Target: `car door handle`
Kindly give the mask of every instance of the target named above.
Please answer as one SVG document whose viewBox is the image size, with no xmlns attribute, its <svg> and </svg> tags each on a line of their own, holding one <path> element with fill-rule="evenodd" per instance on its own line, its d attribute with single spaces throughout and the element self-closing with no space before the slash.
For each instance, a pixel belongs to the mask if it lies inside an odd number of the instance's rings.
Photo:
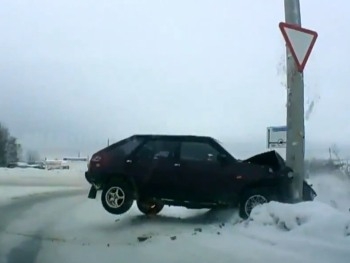
<svg viewBox="0 0 350 263">
<path fill-rule="evenodd" d="M 179 163 L 175 163 L 174 166 L 176 167 L 180 167 L 180 164 Z"/>
</svg>

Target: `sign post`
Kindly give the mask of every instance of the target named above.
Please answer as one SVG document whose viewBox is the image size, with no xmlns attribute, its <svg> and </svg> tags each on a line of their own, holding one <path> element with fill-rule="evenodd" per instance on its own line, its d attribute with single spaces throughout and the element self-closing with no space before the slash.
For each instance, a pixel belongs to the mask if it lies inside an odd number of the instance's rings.
<svg viewBox="0 0 350 263">
<path fill-rule="evenodd" d="M 280 23 L 280 27 L 287 46 L 286 52 L 287 68 L 287 130 L 286 159 L 287 165 L 291 167 L 294 171 L 293 185 L 290 189 L 294 203 L 302 200 L 302 194 L 304 175 L 305 138 L 304 115 L 304 86 L 303 71 L 317 37 L 317 33 L 307 29 L 301 28 L 300 4 L 298 0 L 284 0 L 285 14 L 285 23 Z"/>
</svg>

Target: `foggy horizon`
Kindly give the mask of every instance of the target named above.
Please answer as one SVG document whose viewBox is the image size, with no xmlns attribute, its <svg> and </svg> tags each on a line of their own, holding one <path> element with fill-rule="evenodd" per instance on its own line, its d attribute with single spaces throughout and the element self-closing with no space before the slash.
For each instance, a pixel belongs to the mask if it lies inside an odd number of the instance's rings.
<svg viewBox="0 0 350 263">
<path fill-rule="evenodd" d="M 48 1 L 40 0 L 33 2 L 9 1 L 4 0 L 0 12 L 0 58 L 0 120 L 21 143 L 25 150 L 37 150 L 41 156 L 59 157 L 63 155 L 90 155 L 106 145 L 108 137 L 111 142 L 136 134 L 195 134 L 212 136 L 230 145 L 230 151 L 235 155 L 244 157 L 266 149 L 266 127 L 284 125 L 286 121 L 285 54 L 285 43 L 277 25 L 284 20 L 283 1 L 254 1 L 234 2 L 226 0 L 218 1 L 128 1 Z M 323 2 L 311 0 L 301 2 L 302 26 L 318 32 L 319 36 L 305 69 L 305 113 L 313 101 L 314 107 L 306 123 L 306 156 L 328 156 L 328 147 L 335 143 L 344 157 L 350 155 L 350 143 L 348 137 L 350 133 L 348 100 L 350 77 L 347 56 L 350 38 L 344 33 L 349 22 L 346 5 L 339 0 Z"/>
</svg>

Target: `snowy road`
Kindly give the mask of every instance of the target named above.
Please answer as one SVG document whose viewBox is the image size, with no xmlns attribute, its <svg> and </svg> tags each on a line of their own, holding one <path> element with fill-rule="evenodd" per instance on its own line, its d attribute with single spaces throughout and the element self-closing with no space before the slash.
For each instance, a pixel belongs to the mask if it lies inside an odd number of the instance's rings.
<svg viewBox="0 0 350 263">
<path fill-rule="evenodd" d="M 35 261 L 40 249 L 42 241 L 42 236 L 47 231 L 47 227 L 51 224 L 50 217 L 44 218 L 42 217 L 43 211 L 40 211 L 35 215 L 28 217 L 28 211 L 35 210 L 37 206 L 46 205 L 51 209 L 50 205 L 55 200 L 61 199 L 60 200 L 78 196 L 85 194 L 86 190 L 67 190 L 50 193 L 46 193 L 38 194 L 27 197 L 19 198 L 8 204 L 0 207 L 0 241 L 0 256 L 1 262 L 15 263 L 26 262 L 30 263 Z M 22 232 L 12 226 L 12 225 L 21 222 L 25 226 Z M 39 222 L 42 219 L 46 224 L 33 227 L 35 222 Z M 11 240 L 20 241 L 20 243 L 17 242 L 15 246 L 9 247 Z M 59 216 L 59 210 L 54 209 L 51 211 L 54 215 Z"/>
<path fill-rule="evenodd" d="M 21 198 L 9 205 L 1 207 L 0 247 L 1 263 L 9 263 L 82 262 L 86 263 L 99 262 L 103 263 L 118 262 L 212 262 L 281 262 L 347 262 L 350 255 L 349 242 L 335 245 L 315 239 L 310 239 L 303 237 L 298 239 L 283 232 L 256 226 L 250 229 L 242 226 L 245 224 L 238 224 L 234 211 L 209 213 L 205 211 L 189 210 L 178 208 L 167 208 L 160 216 L 149 218 L 142 216 L 134 207 L 128 214 L 118 217 L 105 213 L 98 200 L 94 201 L 86 199 L 86 190 L 70 190 L 70 191 L 36 195 L 28 198 Z M 140 236 L 152 236 L 144 242 L 137 241 Z"/>
<path fill-rule="evenodd" d="M 201 240 L 200 235 L 210 235 L 216 231 L 217 236 L 221 227 L 221 220 L 225 218 L 222 213 L 219 220 L 215 214 L 176 208 L 168 208 L 163 215 L 153 218 L 148 218 L 140 214 L 135 207 L 126 215 L 117 218 L 105 212 L 98 201 L 91 201 L 86 198 L 86 190 L 69 190 L 71 191 L 40 194 L 25 198 L 21 198 L 10 204 L 0 208 L 1 217 L 0 226 L 0 244 L 1 262 L 15 263 L 54 262 L 94 262 L 98 259 L 104 258 L 102 262 L 115 262 L 116 258 L 121 261 L 138 262 L 142 259 L 148 259 L 152 262 L 162 262 L 165 258 L 169 262 L 179 262 L 179 256 L 185 252 L 189 257 L 187 261 L 191 261 L 192 256 L 205 262 L 209 259 L 214 260 L 203 253 L 204 247 L 196 251 L 196 242 Z M 151 238 L 143 243 L 138 241 L 138 237 L 151 237 Z M 171 240 L 182 234 L 181 240 Z M 197 245 L 201 246 L 201 241 Z"/>
<path fill-rule="evenodd" d="M 52 178 L 48 178 L 49 183 L 42 188 L 23 186 L 2 186 L 0 173 L 0 193 L 9 197 L 0 207 L 0 263 L 74 263 L 78 262 L 91 263 L 139 262 L 148 263 L 167 262 L 171 263 L 208 262 L 224 263 L 233 262 L 276 263 L 284 262 L 327 263 L 331 262 L 342 263 L 349 262 L 350 254 L 350 217 L 348 212 L 343 212 L 332 207 L 327 203 L 336 199 L 339 207 L 348 203 L 350 199 L 340 187 L 344 181 L 337 182 L 332 179 L 332 188 L 336 193 L 329 197 L 321 194 L 324 203 L 315 202 L 289 206 L 273 203 L 256 211 L 252 222 L 240 222 L 235 211 L 223 211 L 209 212 L 205 210 L 193 210 L 166 207 L 158 216 L 149 218 L 141 214 L 135 206 L 127 213 L 121 216 L 113 216 L 104 211 L 99 198 L 95 200 L 87 199 L 88 190 L 85 184 L 75 183 L 79 181 L 80 173 L 75 177 L 58 177 L 59 187 L 52 185 Z M 34 194 L 18 196 L 19 192 L 11 192 L 14 187 L 25 188 L 28 194 L 33 189 Z M 70 189 L 62 191 L 61 180 L 73 180 Z M 138 237 L 151 237 L 141 243 Z M 320 187 L 324 185 L 322 177 L 317 182 Z M 25 183 L 34 184 L 27 175 Z M 328 178 L 325 185 L 331 185 Z M 331 193 L 329 189 L 323 193 Z"/>
</svg>

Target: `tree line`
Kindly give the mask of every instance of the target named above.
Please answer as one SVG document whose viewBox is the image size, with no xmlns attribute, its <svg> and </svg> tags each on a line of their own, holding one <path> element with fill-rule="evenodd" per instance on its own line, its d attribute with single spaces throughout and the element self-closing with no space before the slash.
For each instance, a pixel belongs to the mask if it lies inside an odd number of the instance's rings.
<svg viewBox="0 0 350 263">
<path fill-rule="evenodd" d="M 11 135 L 7 127 L 5 127 L 1 122 L 0 124 L 0 166 L 6 166 L 10 163 L 19 161 L 22 154 L 22 149 L 21 144 L 18 143 L 17 138 Z"/>
</svg>

